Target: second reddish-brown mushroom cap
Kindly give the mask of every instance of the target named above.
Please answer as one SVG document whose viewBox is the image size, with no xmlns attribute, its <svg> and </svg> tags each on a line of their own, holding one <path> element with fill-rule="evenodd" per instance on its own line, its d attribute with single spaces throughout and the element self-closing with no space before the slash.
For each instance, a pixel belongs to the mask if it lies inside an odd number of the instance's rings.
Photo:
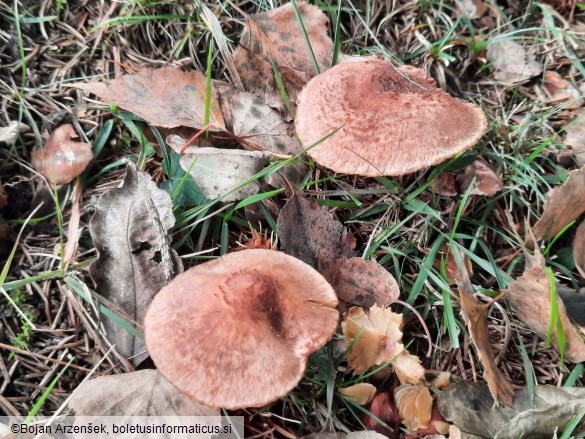
<svg viewBox="0 0 585 439">
<path fill-rule="evenodd" d="M 321 275 L 311 267 L 297 259 L 275 251 L 255 249 L 231 253 L 219 259 L 192 268 L 178 276 L 158 293 L 148 311 L 145 320 L 145 333 L 148 350 L 159 371 L 182 392 L 194 400 L 207 405 L 232 409 L 265 405 L 286 395 L 302 378 L 308 356 L 328 341 L 338 325 L 337 298 L 333 289 Z"/>
<path fill-rule="evenodd" d="M 339 131 L 307 152 L 320 164 L 337 172 L 369 176 L 394 176 L 407 174 L 441 162 L 471 147 L 477 143 L 487 128 L 486 118 L 481 109 L 471 104 L 457 100 L 436 87 L 433 79 L 427 79 L 424 71 L 405 65 L 398 71 L 388 63 L 380 60 L 367 60 L 340 64 L 311 80 L 300 94 L 295 121 L 297 133 L 305 149 L 341 127 Z"/>
</svg>

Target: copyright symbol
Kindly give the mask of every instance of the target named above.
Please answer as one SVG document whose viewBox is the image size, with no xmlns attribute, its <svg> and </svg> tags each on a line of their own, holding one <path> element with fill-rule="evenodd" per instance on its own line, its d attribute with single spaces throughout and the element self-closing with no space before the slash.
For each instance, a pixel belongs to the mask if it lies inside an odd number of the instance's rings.
<svg viewBox="0 0 585 439">
<path fill-rule="evenodd" d="M 11 427 L 11 432 L 13 433 L 17 433 L 21 430 L 20 429 L 18 424 L 13 424 Z"/>
</svg>

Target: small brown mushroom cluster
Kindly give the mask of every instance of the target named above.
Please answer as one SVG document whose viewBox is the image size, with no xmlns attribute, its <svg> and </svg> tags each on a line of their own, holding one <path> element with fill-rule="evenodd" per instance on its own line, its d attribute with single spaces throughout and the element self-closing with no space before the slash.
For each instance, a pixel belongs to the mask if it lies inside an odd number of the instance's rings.
<svg viewBox="0 0 585 439">
<path fill-rule="evenodd" d="M 231 409 L 262 406 L 286 395 L 302 379 L 308 356 L 326 343 L 337 329 L 339 314 L 336 308 L 338 302 L 335 292 L 322 275 L 308 265 L 293 257 L 271 250 L 251 249 L 228 254 L 219 259 L 196 266 L 181 274 L 159 292 L 152 302 L 145 319 L 146 343 L 151 356 L 162 375 L 193 400 L 211 406 Z"/>
</svg>

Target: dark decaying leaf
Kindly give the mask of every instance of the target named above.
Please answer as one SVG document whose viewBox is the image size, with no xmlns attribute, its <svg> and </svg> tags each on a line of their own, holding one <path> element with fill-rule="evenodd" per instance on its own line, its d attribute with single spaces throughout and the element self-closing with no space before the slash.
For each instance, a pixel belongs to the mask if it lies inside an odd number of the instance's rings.
<svg viewBox="0 0 585 439">
<path fill-rule="evenodd" d="M 302 194 L 297 191 L 291 197 L 280 212 L 277 222 L 277 228 L 279 239 L 285 252 L 322 271 L 330 263 L 342 257 L 351 257 L 353 252 L 352 235 L 346 232 L 344 227 L 334 214 L 317 204 L 306 200 Z"/>
<path fill-rule="evenodd" d="M 302 148 L 300 144 L 294 136 L 294 129 L 289 123 L 285 122 L 280 113 L 264 103 L 260 98 L 251 93 L 246 92 L 242 92 L 233 96 L 232 101 L 232 111 L 234 134 L 245 137 L 245 140 L 259 147 L 258 149 L 265 150 L 278 154 L 292 155 L 300 152 Z"/>
<path fill-rule="evenodd" d="M 480 360 L 484 368 L 485 378 L 496 405 L 501 404 L 508 407 L 512 405 L 514 394 L 513 388 L 510 383 L 500 371 L 497 366 L 491 344 L 487 319 L 491 304 L 481 302 L 475 297 L 473 288 L 467 271 L 463 266 L 460 270 L 460 277 L 457 281 L 461 300 L 461 311 L 469 329 L 470 334 L 477 351 Z"/>
<path fill-rule="evenodd" d="M 543 267 L 542 257 L 538 257 L 536 264 L 525 271 L 523 275 L 511 283 L 507 291 L 510 304 L 520 320 L 541 337 L 546 339 L 551 315 L 551 292 L 550 277 Z M 585 344 L 569 320 L 562 300 L 557 296 L 558 311 L 564 334 L 565 342 L 565 358 L 572 362 L 578 362 L 585 361 Z M 553 344 L 558 348 L 558 339 L 555 327 L 552 338 Z"/>
<path fill-rule="evenodd" d="M 134 74 L 127 74 L 111 81 L 72 84 L 75 87 L 93 93 L 109 104 L 114 104 L 125 110 L 135 114 L 154 126 L 169 128 L 184 126 L 200 129 L 204 127 L 206 80 L 203 74 L 197 71 L 184 72 L 174 67 L 165 67 L 158 69 L 146 69 Z M 219 104 L 217 91 L 212 86 L 210 122 L 221 128 L 225 128 L 222 112 Z"/>
<path fill-rule="evenodd" d="M 383 267 L 375 261 L 355 257 L 349 259 L 341 258 L 328 264 L 322 273 L 335 290 L 340 300 L 347 306 L 357 306 L 365 308 L 369 308 L 375 304 L 381 307 L 387 307 L 398 299 L 400 291 L 397 283 L 393 276 Z"/>
<path fill-rule="evenodd" d="M 169 246 L 168 229 L 174 225 L 175 219 L 172 212 L 172 203 L 169 195 L 157 187 L 148 174 L 136 170 L 134 164 L 129 164 L 123 187 L 109 190 L 96 203 L 95 214 L 90 223 L 89 229 L 99 258 L 90 266 L 90 272 L 99 293 L 115 305 L 138 324 L 142 323 L 148 307 L 155 294 L 182 268 L 173 262 L 175 258 Z M 144 343 L 110 320 L 103 321 L 109 340 L 116 345 L 116 349 L 124 356 L 131 357 L 146 350 Z M 145 358 L 146 353 L 134 358 L 136 364 Z"/>
<path fill-rule="evenodd" d="M 543 213 L 541 217 L 534 227 L 534 233 L 537 239 L 551 239 L 570 222 L 578 218 L 585 210 L 585 198 L 582 193 L 585 193 L 585 167 L 580 169 L 571 171 L 565 183 L 562 185 L 553 189 L 546 194 L 546 202 Z"/>
<path fill-rule="evenodd" d="M 431 183 L 429 187 L 433 192 L 445 196 L 453 196 L 466 193 L 473 182 L 473 187 L 470 192 L 471 195 L 483 195 L 492 196 L 502 189 L 503 183 L 501 179 L 487 163 L 484 159 L 479 158 L 471 164 L 464 167 L 465 168 L 456 172 L 443 172 L 436 177 Z"/>
<path fill-rule="evenodd" d="M 482 438 L 515 439 L 522 437 L 534 439 L 549 439 L 557 432 L 561 432 L 575 415 L 585 408 L 585 389 L 568 387 L 560 388 L 548 385 L 540 385 L 535 387 L 533 402 L 527 388 L 517 389 L 512 407 L 493 407 L 493 399 L 486 383 L 463 381 L 441 392 L 438 397 L 438 405 L 442 415 L 450 422 L 454 423 L 459 428 L 466 438 Z"/>
<path fill-rule="evenodd" d="M 283 6 L 267 12 L 250 16 L 246 15 L 246 23 L 238 47 L 234 53 L 234 60 L 246 90 L 255 93 L 269 105 L 284 112 L 285 108 L 279 89 L 276 83 L 271 60 L 277 65 L 289 99 L 294 102 L 298 91 L 316 74 L 310 56 L 291 3 L 287 3 Z M 321 72 L 330 68 L 333 50 L 333 42 L 327 35 L 328 18 L 318 7 L 299 0 L 297 6 L 318 65 Z"/>
<path fill-rule="evenodd" d="M 207 407 L 192 401 L 182 394 L 165 378 L 155 370 L 150 369 L 129 373 L 99 377 L 88 381 L 79 386 L 69 403 L 69 407 L 75 411 L 77 416 L 220 416 L 219 409 Z"/>
<path fill-rule="evenodd" d="M 265 151 L 247 151 L 232 149 L 206 148 L 192 148 L 191 152 L 180 157 L 180 166 L 191 175 L 207 199 L 213 199 L 231 192 L 222 199 L 226 202 L 241 200 L 257 193 L 260 187 L 257 180 L 247 183 L 242 187 L 232 192 L 236 187 L 243 184 L 266 166 L 272 158 L 272 153 Z"/>
</svg>

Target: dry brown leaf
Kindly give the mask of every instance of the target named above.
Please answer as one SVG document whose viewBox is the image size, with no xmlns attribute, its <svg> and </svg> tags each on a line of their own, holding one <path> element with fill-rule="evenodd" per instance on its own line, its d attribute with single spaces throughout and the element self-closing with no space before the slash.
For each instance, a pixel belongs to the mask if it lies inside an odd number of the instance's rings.
<svg viewBox="0 0 585 439">
<path fill-rule="evenodd" d="M 98 253 L 98 258 L 90 267 L 90 273 L 97 287 L 96 291 L 116 306 L 137 323 L 142 324 L 145 314 L 155 294 L 170 281 L 176 271 L 181 271 L 180 261 L 175 264 L 167 231 L 176 223 L 172 210 L 173 205 L 169 194 L 157 187 L 148 174 L 136 170 L 134 164 L 129 164 L 123 186 L 106 192 L 96 203 L 95 212 L 89 227 L 93 242 Z M 137 339 L 125 329 L 107 318 L 104 323 L 108 337 L 112 343 L 116 343 L 116 350 L 127 358 L 138 355 L 132 359 L 136 365 L 146 357 L 144 342 Z"/>
<path fill-rule="evenodd" d="M 398 285 L 393 276 L 383 267 L 374 260 L 365 260 L 361 258 L 356 257 L 349 259 L 341 258 L 329 264 L 322 273 L 335 290 L 339 299 L 349 306 L 359 306 L 367 309 L 375 304 L 382 307 L 387 307 L 396 301 L 400 293 Z"/>
<path fill-rule="evenodd" d="M 473 287 L 466 270 L 462 270 L 458 282 L 461 301 L 461 311 L 469 329 L 470 334 L 477 351 L 479 359 L 484 367 L 485 378 L 488 384 L 490 391 L 494 398 L 495 405 L 502 404 L 508 407 L 513 403 L 514 391 L 512 386 L 502 374 L 499 370 L 497 366 L 491 344 L 487 319 L 491 303 L 482 303 L 475 297 Z"/>
<path fill-rule="evenodd" d="M 523 275 L 510 284 L 507 292 L 510 304 L 519 318 L 542 338 L 546 338 L 550 319 L 551 309 L 550 278 L 543 267 L 542 257 L 538 257 L 535 265 L 525 271 Z M 562 300 L 557 296 L 558 311 L 565 338 L 565 358 L 574 363 L 585 361 L 585 344 L 569 320 Z M 558 341 L 555 329 L 551 342 L 558 348 Z"/>
<path fill-rule="evenodd" d="M 428 388 L 422 385 L 401 385 L 394 390 L 394 399 L 399 412 L 400 418 L 402 422 L 409 430 L 413 431 L 428 427 L 431 417 L 433 400 Z"/>
<path fill-rule="evenodd" d="M 359 383 L 348 387 L 342 388 L 338 390 L 340 394 L 344 395 L 345 398 L 359 405 L 365 405 L 372 401 L 376 392 L 376 387 L 371 384 L 367 383 Z"/>
<path fill-rule="evenodd" d="M 466 193 L 472 183 L 475 185 L 470 192 L 471 195 L 482 195 L 493 196 L 503 188 L 503 183 L 501 179 L 487 163 L 479 157 L 473 164 L 466 166 L 464 170 L 456 175 L 455 179 L 457 184 L 459 194 Z"/>
<path fill-rule="evenodd" d="M 234 60 L 246 90 L 254 93 L 270 106 L 278 109 L 284 113 L 285 109 L 280 92 L 275 82 L 271 58 L 275 62 L 282 78 L 289 100 L 295 102 L 297 92 L 316 74 L 310 56 L 291 3 L 288 3 L 274 10 L 251 16 L 245 16 L 246 22 L 238 47 L 234 53 Z M 328 18 L 319 8 L 303 1 L 298 1 L 297 6 L 321 73 L 331 66 L 333 42 L 327 35 Z"/>
<path fill-rule="evenodd" d="M 573 257 L 576 267 L 581 275 L 581 276 L 585 278 L 585 222 L 582 222 L 577 229 L 575 237 L 572 244 L 573 250 Z"/>
<path fill-rule="evenodd" d="M 278 236 L 284 250 L 289 254 L 322 271 L 328 264 L 342 257 L 351 257 L 353 248 L 351 244 L 353 237 L 345 231 L 344 227 L 331 211 L 305 199 L 301 192 L 296 191 L 289 199 L 278 216 L 277 225 Z"/>
<path fill-rule="evenodd" d="M 124 75 L 116 79 L 102 82 L 78 83 L 71 85 L 77 88 L 93 93 L 109 104 L 114 104 L 142 118 L 149 123 L 155 126 L 169 128 L 184 126 L 200 129 L 204 127 L 206 80 L 203 74 L 198 71 L 185 72 L 173 67 L 165 67 L 157 69 L 144 69 L 137 73 Z M 210 123 L 221 129 L 225 128 L 222 111 L 219 104 L 217 91 L 212 86 L 211 93 L 211 102 Z"/>
<path fill-rule="evenodd" d="M 384 308 L 374 305 L 369 310 L 367 315 L 361 307 L 351 307 L 342 325 L 345 344 L 351 347 L 347 355 L 349 367 L 357 374 L 364 372 L 373 366 L 380 365 L 387 362 L 392 361 L 392 365 L 401 383 L 409 383 L 416 384 L 424 374 L 424 369 L 417 357 L 409 354 L 402 343 L 402 314 L 393 313 L 389 308 Z M 354 340 L 360 332 L 359 338 Z"/>
<path fill-rule="evenodd" d="M 583 105 L 583 100 L 580 91 L 576 88 L 568 81 L 564 79 L 561 75 L 554 71 L 547 71 L 544 76 L 544 88 L 549 98 L 549 101 L 555 103 L 562 103 L 574 101 L 564 107 L 568 109 L 577 109 Z"/>
<path fill-rule="evenodd" d="M 234 134 L 246 137 L 247 141 L 259 147 L 259 149 L 266 150 L 274 153 L 292 155 L 300 152 L 302 148 L 300 144 L 294 136 L 294 129 L 282 117 L 280 113 L 264 103 L 260 98 L 251 93 L 245 92 L 241 92 L 233 96 L 232 101 L 232 113 L 234 130 Z"/>
<path fill-rule="evenodd" d="M 577 120 L 573 121 L 574 123 L 565 130 L 566 133 L 564 141 L 565 145 L 572 151 L 575 156 L 577 163 L 581 166 L 585 165 L 585 111 L 580 110 L 577 116 Z"/>
<path fill-rule="evenodd" d="M 207 199 L 212 199 L 225 195 L 222 200 L 226 202 L 241 200 L 257 193 L 261 187 L 258 181 L 252 181 L 237 190 L 233 191 L 237 186 L 242 184 L 259 172 L 269 163 L 272 157 L 272 153 L 265 151 L 246 151 L 234 149 L 226 149 L 203 147 L 205 148 L 193 148 L 190 153 L 184 154 L 180 159 L 180 166 L 191 175 Z"/>
<path fill-rule="evenodd" d="M 461 0 L 460 4 L 461 12 L 471 19 L 476 19 L 481 17 L 486 13 L 487 8 L 482 0 Z"/>
<path fill-rule="evenodd" d="M 31 154 L 31 161 L 34 168 L 51 182 L 55 184 L 67 184 L 80 175 L 86 168 L 93 158 L 91 146 L 89 143 L 79 142 L 71 139 L 78 137 L 72 124 L 65 124 L 58 127 L 50 136 L 42 150 L 35 147 Z"/>
<path fill-rule="evenodd" d="M 542 65 L 535 61 L 533 56 L 527 52 L 523 46 L 512 40 L 502 40 L 489 44 L 487 48 L 487 58 L 495 71 L 494 74 L 495 79 L 507 84 L 515 84 L 523 81 L 538 75 L 542 72 Z"/>
<path fill-rule="evenodd" d="M 115 375 L 103 376 L 85 382 L 79 386 L 69 402 L 69 407 L 75 411 L 77 416 L 220 416 L 220 410 L 201 405 L 190 400 L 182 394 L 156 370 L 150 369 L 135 372 Z"/>
<path fill-rule="evenodd" d="M 542 216 L 534 226 L 534 233 L 537 240 L 553 238 L 564 227 L 572 221 L 578 218 L 585 210 L 585 198 L 583 194 L 585 191 L 585 166 L 580 169 L 571 171 L 568 176 L 566 182 L 562 185 L 553 189 L 546 194 L 546 202 Z"/>
</svg>

